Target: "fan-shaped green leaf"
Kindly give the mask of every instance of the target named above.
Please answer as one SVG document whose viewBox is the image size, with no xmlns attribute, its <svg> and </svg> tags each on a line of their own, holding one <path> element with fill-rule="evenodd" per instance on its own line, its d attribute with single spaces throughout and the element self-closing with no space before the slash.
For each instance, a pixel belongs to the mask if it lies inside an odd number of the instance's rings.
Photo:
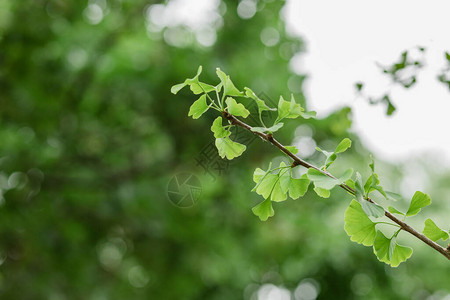
<svg viewBox="0 0 450 300">
<path fill-rule="evenodd" d="M 209 107 L 208 106 L 206 102 L 206 95 L 202 95 L 201 97 L 192 104 L 189 111 L 188 116 L 192 116 L 193 119 L 198 119 L 201 115 L 207 111 Z"/>
<path fill-rule="evenodd" d="M 256 193 L 262 196 L 266 199 L 269 197 L 272 192 L 273 189 L 275 184 L 278 180 L 278 175 L 269 173 L 264 176 L 259 184 L 256 189 Z"/>
<path fill-rule="evenodd" d="M 225 96 L 242 96 L 244 95 L 242 91 L 241 93 L 235 86 L 228 75 L 227 75 L 222 71 L 218 68 L 217 67 L 216 72 L 224 88 L 224 92 L 223 90 Z"/>
<path fill-rule="evenodd" d="M 233 141 L 227 137 L 225 138 L 217 138 L 215 142 L 215 144 L 218 150 L 220 157 L 225 158 L 225 157 L 229 160 L 239 156 L 246 150 L 246 146 L 239 143 Z"/>
<path fill-rule="evenodd" d="M 252 212 L 257 216 L 258 216 L 261 221 L 266 221 L 268 218 L 273 216 L 274 215 L 274 211 L 270 199 L 267 199 L 265 200 L 254 207 L 252 208 Z"/>
<path fill-rule="evenodd" d="M 299 179 L 295 178 L 291 178 L 290 182 L 289 191 L 289 196 L 294 200 L 299 198 L 300 197 L 304 196 L 308 189 L 310 182 L 310 180 L 306 178 L 301 178 Z"/>
<path fill-rule="evenodd" d="M 438 227 L 431 219 L 427 219 L 425 222 L 425 226 L 423 232 L 423 234 L 435 242 L 440 239 L 446 240 L 449 238 L 449 234 L 443 230 Z"/>
<path fill-rule="evenodd" d="M 412 216 L 417 214 L 421 209 L 422 208 L 427 206 L 431 204 L 431 198 L 426 194 L 419 191 L 415 191 L 417 192 L 414 194 L 407 212 L 406 215 L 408 216 Z"/>
<path fill-rule="evenodd" d="M 387 239 L 381 231 L 377 231 L 377 234 L 374 242 L 373 249 L 374 247 L 374 252 L 379 260 L 394 267 L 396 267 L 401 263 L 407 260 L 412 254 L 412 249 L 408 247 L 402 246 L 396 243 L 395 238 Z"/>
<path fill-rule="evenodd" d="M 234 98 L 228 97 L 227 98 L 225 101 L 228 106 L 227 108 L 229 113 L 235 116 L 240 116 L 246 118 L 250 113 L 245 107 L 244 105 L 240 103 L 238 104 Z"/>
<path fill-rule="evenodd" d="M 281 122 L 267 128 L 265 127 L 252 127 L 250 131 L 263 133 L 268 132 L 275 132 L 279 129 L 283 127 L 284 123 L 281 123 Z"/>
<path fill-rule="evenodd" d="M 348 138 L 344 138 L 338 145 L 335 150 L 334 152 L 337 154 L 337 153 L 341 153 L 345 151 L 349 148 L 351 147 L 351 140 Z"/>
<path fill-rule="evenodd" d="M 214 137 L 217 138 L 223 138 L 228 137 L 231 133 L 231 132 L 225 129 L 222 125 L 222 117 L 218 116 L 214 121 L 211 127 L 211 131 L 214 133 Z"/>
<path fill-rule="evenodd" d="M 366 214 L 362 209 L 361 205 L 357 200 L 352 200 L 351 204 L 350 204 L 345 213 L 345 217 L 344 219 L 345 223 L 344 228 L 346 232 L 350 237 L 352 241 L 368 246 L 372 246 L 376 235 L 375 227 L 375 223 L 370 220 Z"/>
</svg>

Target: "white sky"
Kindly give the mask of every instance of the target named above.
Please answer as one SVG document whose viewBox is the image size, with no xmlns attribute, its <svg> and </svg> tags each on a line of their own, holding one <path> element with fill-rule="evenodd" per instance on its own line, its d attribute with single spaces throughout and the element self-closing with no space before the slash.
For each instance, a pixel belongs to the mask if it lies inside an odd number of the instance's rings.
<svg viewBox="0 0 450 300">
<path fill-rule="evenodd" d="M 448 15 L 450 8 L 450 1 L 436 0 L 431 2 L 398 0 L 394 1 L 381 0 L 377 1 L 345 0 L 341 1 L 329 0 L 306 1 L 302 0 L 289 0 L 285 10 L 289 30 L 302 37 L 306 42 L 307 51 L 294 61 L 293 68 L 309 75 L 305 88 L 309 108 L 318 111 L 319 117 L 323 117 L 338 107 L 349 105 L 353 110 L 354 129 L 361 137 L 366 145 L 376 154 L 387 160 L 407 160 L 409 155 L 416 155 L 424 151 L 432 151 L 438 156 L 447 157 L 446 163 L 450 165 L 450 136 L 448 132 L 450 128 L 450 94 L 447 88 L 436 79 L 437 74 L 446 64 L 443 53 L 450 50 L 450 19 Z M 387 118 L 384 105 L 369 106 L 363 98 L 356 99 L 354 83 L 358 81 L 365 81 L 368 94 L 375 96 L 389 88 L 389 82 L 376 65 L 376 62 L 387 65 L 397 61 L 402 51 L 412 49 L 418 46 L 423 46 L 427 49 L 425 55 L 426 67 L 419 71 L 418 84 L 409 90 L 399 87 L 392 88 L 391 98 L 397 110 L 393 116 Z"/>
</svg>

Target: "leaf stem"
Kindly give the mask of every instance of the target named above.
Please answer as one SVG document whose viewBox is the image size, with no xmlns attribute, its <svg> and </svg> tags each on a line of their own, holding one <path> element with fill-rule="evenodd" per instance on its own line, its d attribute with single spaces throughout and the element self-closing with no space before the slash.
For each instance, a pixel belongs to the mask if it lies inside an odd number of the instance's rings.
<svg viewBox="0 0 450 300">
<path fill-rule="evenodd" d="M 400 226 L 399 225 L 387 222 L 383 222 L 382 221 L 378 222 L 375 222 L 375 224 L 385 224 L 393 226 L 400 228 Z"/>
</svg>

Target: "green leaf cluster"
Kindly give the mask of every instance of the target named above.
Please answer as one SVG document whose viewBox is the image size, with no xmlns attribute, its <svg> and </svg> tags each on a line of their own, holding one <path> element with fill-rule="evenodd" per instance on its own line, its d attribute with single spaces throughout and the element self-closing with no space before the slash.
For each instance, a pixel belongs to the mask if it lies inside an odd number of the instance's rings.
<svg viewBox="0 0 450 300">
<path fill-rule="evenodd" d="M 310 168 L 307 173 L 307 177 L 314 183 L 314 190 L 317 194 L 319 196 L 327 199 L 330 195 L 330 190 L 336 186 L 336 185 L 340 185 L 344 183 L 351 178 L 353 173 L 353 169 L 346 170 L 342 176 L 338 178 L 334 178 L 329 176 L 322 171 L 316 169 Z"/>
<path fill-rule="evenodd" d="M 274 214 L 271 202 L 278 202 L 285 201 L 288 196 L 293 199 L 297 199 L 305 194 L 310 184 L 310 180 L 304 176 L 300 178 L 293 178 L 291 175 L 291 166 L 286 166 L 285 162 L 281 162 L 278 168 L 272 169 L 270 164 L 267 171 L 258 168 L 254 171 L 253 180 L 256 184 L 253 191 L 262 196 L 265 200 L 252 209 L 253 213 L 259 217 L 263 221 L 274 215 Z"/>
<path fill-rule="evenodd" d="M 241 155 L 246 149 L 246 146 L 231 140 L 229 137 L 231 134 L 229 127 L 224 127 L 222 124 L 222 117 L 217 117 L 214 121 L 211 127 L 211 130 L 214 134 L 215 139 L 216 137 L 215 144 L 217 149 L 220 157 L 230 160 Z"/>
<path fill-rule="evenodd" d="M 337 154 L 344 152 L 349 148 L 351 147 L 351 140 L 348 138 L 344 138 L 338 145 L 334 151 L 332 152 L 325 151 L 318 147 L 315 149 L 321 152 L 326 156 L 326 160 L 324 164 L 321 168 L 325 169 L 329 167 L 337 158 Z"/>
<path fill-rule="evenodd" d="M 382 232 L 376 229 L 376 223 L 371 220 L 363 209 L 360 203 L 354 199 L 346 210 L 344 219 L 345 219 L 344 229 L 352 241 L 367 246 L 372 246 L 375 254 L 379 260 L 394 267 L 396 267 L 402 262 L 406 260 L 411 256 L 413 252 L 411 248 L 399 245 L 396 241 L 399 230 L 391 238 L 387 238 Z"/>
</svg>

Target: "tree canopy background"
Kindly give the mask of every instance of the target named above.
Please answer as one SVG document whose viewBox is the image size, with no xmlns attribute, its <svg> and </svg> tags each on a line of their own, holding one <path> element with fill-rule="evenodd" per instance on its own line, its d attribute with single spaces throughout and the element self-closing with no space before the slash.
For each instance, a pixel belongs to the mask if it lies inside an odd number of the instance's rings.
<svg viewBox="0 0 450 300">
<path fill-rule="evenodd" d="M 217 81 L 214 68 L 218 67 L 230 74 L 238 87 L 248 86 L 276 104 L 280 94 L 288 98 L 291 92 L 307 107 L 307 101 L 302 92 L 302 84 L 306 77 L 291 72 L 289 60 L 306 47 L 300 38 L 287 33 L 282 16 L 283 1 L 212 1 L 211 12 L 196 25 L 180 22 L 165 23 L 164 19 L 180 1 L 101 0 L 81 1 L 24 1 L 2 0 L 0 8 L 0 297 L 4 299 L 285 299 L 290 292 L 293 299 L 439 299 L 449 295 L 449 263 L 426 246 L 405 235 L 402 240 L 416 249 L 413 257 L 398 268 L 392 269 L 377 261 L 371 249 L 352 243 L 343 230 L 343 213 L 351 198 L 341 190 L 328 199 L 321 199 L 311 193 L 296 201 L 290 200 L 275 206 L 275 216 L 264 223 L 252 214 L 251 207 L 260 201 L 259 196 L 251 192 L 253 169 L 267 165 L 279 152 L 262 141 L 252 139 L 245 154 L 229 164 L 223 172 L 206 173 L 197 159 L 213 138 L 209 127 L 216 114 L 208 112 L 207 117 L 194 121 L 186 115 L 195 98 L 187 90 L 175 96 L 170 93 L 170 86 L 194 75 L 199 65 L 203 65 L 205 82 Z M 322 120 L 289 122 L 277 136 L 287 145 L 297 140 L 331 149 L 344 137 L 350 136 L 354 142 L 352 149 L 341 158 L 334 168 L 338 171 L 350 166 L 368 172 L 369 152 L 351 131 L 351 108 L 343 107 Z M 202 193 L 195 206 L 183 209 L 172 204 L 167 197 L 169 179 L 181 172 L 191 172 L 201 180 Z M 450 175 L 445 169 L 437 174 L 425 159 L 414 163 L 431 177 L 427 191 L 436 201 L 429 211 L 445 222 Z M 378 161 L 377 168 L 383 183 L 394 191 L 411 170 L 404 166 L 394 166 Z M 318 163 L 323 157 L 318 152 L 307 159 Z M 417 220 L 419 230 L 423 220 Z"/>
</svg>

